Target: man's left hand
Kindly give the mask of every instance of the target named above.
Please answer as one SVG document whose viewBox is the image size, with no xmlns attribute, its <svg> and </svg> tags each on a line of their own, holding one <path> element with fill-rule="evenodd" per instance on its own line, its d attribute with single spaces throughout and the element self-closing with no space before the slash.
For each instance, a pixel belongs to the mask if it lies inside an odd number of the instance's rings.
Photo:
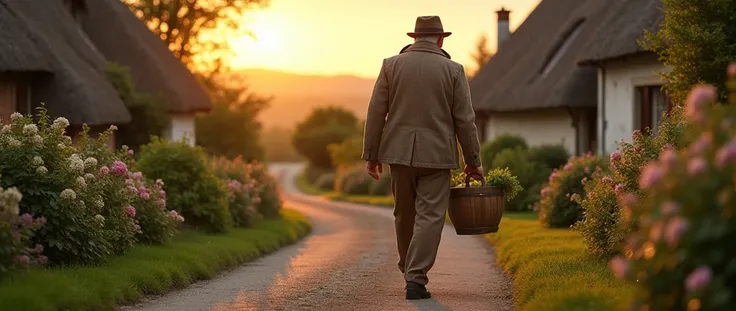
<svg viewBox="0 0 736 311">
<path fill-rule="evenodd" d="M 366 165 L 366 169 L 368 173 L 373 179 L 378 180 L 379 180 L 379 176 L 383 171 L 383 166 L 381 162 L 379 161 L 367 161 Z"/>
</svg>

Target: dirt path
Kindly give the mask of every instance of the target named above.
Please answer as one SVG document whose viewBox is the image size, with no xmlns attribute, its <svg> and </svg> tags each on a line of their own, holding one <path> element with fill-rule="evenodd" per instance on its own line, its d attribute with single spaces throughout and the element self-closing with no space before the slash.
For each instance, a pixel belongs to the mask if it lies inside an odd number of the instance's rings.
<svg viewBox="0 0 736 311">
<path fill-rule="evenodd" d="M 456 236 L 451 226 L 445 228 L 437 262 L 429 276 L 431 280 L 428 287 L 433 294 L 433 299 L 411 302 L 404 300 L 403 279 L 396 265 L 397 259 L 391 213 L 389 209 L 333 202 L 321 198 L 299 194 L 294 184 L 299 165 L 273 165 L 272 170 L 280 176 L 286 205 L 307 215 L 313 223 L 313 233 L 300 242 L 229 272 L 215 279 L 196 283 L 184 289 L 125 308 L 127 310 L 153 311 L 226 310 L 500 310 L 512 310 L 512 287 L 509 279 L 495 264 L 495 255 L 492 248 L 480 238 Z"/>
</svg>

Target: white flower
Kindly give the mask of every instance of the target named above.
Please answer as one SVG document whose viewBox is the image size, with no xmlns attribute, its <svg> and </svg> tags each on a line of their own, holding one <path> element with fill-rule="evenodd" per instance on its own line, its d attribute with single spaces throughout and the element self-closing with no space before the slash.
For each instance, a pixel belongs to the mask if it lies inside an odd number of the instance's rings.
<svg viewBox="0 0 736 311">
<path fill-rule="evenodd" d="M 23 127 L 23 134 L 28 135 L 33 135 L 38 133 L 38 127 L 34 124 L 28 124 Z"/>
<path fill-rule="evenodd" d="M 8 139 L 8 142 L 7 142 L 10 147 L 12 147 L 16 148 L 21 146 L 21 142 L 20 141 L 12 137 Z"/>
<path fill-rule="evenodd" d="M 65 136 L 67 135 L 63 136 L 63 143 L 67 145 L 71 145 L 72 143 L 72 138 L 69 136 Z"/>
<path fill-rule="evenodd" d="M 86 182 L 84 177 L 80 176 L 76 178 L 76 182 L 77 186 L 81 189 L 85 189 L 87 186 Z"/>
<path fill-rule="evenodd" d="M 98 163 L 97 159 L 96 159 L 92 157 L 89 157 L 84 160 L 84 164 L 85 168 L 94 168 L 96 167 Z"/>
<path fill-rule="evenodd" d="M 31 165 L 34 167 L 37 167 L 43 165 L 44 163 L 43 159 L 39 156 L 34 156 L 31 161 Z"/>
<path fill-rule="evenodd" d="M 43 137 L 39 136 L 41 135 L 35 134 L 32 139 L 32 143 L 37 146 L 43 144 Z"/>
<path fill-rule="evenodd" d="M 94 202 L 97 207 L 99 208 L 103 208 L 105 206 L 104 201 L 101 197 L 98 197 Z"/>
<path fill-rule="evenodd" d="M 96 214 L 98 215 L 94 215 L 96 216 L 94 217 L 97 222 L 102 226 L 104 225 L 105 221 L 105 220 L 104 216 L 103 216 L 99 214 Z"/>
<path fill-rule="evenodd" d="M 69 122 L 66 118 L 60 117 L 53 121 L 52 127 L 56 129 L 64 129 L 69 126 Z"/>
<path fill-rule="evenodd" d="M 47 172 L 48 174 L 48 169 L 44 166 L 40 166 L 36 169 L 36 173 L 42 175 L 46 174 Z"/>
<path fill-rule="evenodd" d="M 76 198 L 76 193 L 71 189 L 66 189 L 61 192 L 61 198 L 68 200 L 75 200 Z"/>
<path fill-rule="evenodd" d="M 110 128 L 112 130 L 118 130 L 118 127 L 114 125 L 111 125 Z"/>
<path fill-rule="evenodd" d="M 15 187 L 4 190 L 0 187 L 0 214 L 4 213 L 8 213 L 12 215 L 18 215 L 20 211 L 19 210 L 19 203 L 22 198 L 22 195 Z"/>
<path fill-rule="evenodd" d="M 88 173 L 84 175 L 84 178 L 89 181 L 91 181 L 95 179 L 95 176 L 93 174 L 89 173 Z"/>
<path fill-rule="evenodd" d="M 79 156 L 80 155 L 74 154 L 69 159 L 69 167 L 75 172 L 80 172 L 84 171 L 84 167 L 85 167 L 84 163 Z"/>
<path fill-rule="evenodd" d="M 11 125 L 4 125 L 0 131 L 0 133 L 4 134 L 10 132 L 12 128 Z"/>
<path fill-rule="evenodd" d="M 22 118 L 23 117 L 22 114 L 21 114 L 17 112 L 13 112 L 15 113 L 11 114 L 11 119 L 14 123 L 15 122 Z"/>
</svg>

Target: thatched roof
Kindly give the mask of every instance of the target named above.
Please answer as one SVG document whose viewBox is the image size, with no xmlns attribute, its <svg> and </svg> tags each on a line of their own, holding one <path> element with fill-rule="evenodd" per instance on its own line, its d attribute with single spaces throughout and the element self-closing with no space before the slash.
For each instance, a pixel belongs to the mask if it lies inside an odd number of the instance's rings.
<svg viewBox="0 0 736 311">
<path fill-rule="evenodd" d="M 88 13 L 85 18 L 85 30 L 91 39 L 108 60 L 124 65 L 129 67 L 137 89 L 144 92 L 161 95 L 168 105 L 169 111 L 177 113 L 190 113 L 200 111 L 209 111 L 213 106 L 207 93 L 190 72 L 170 51 L 166 45 L 154 34 L 119 0 L 95 0 L 86 2 Z"/>
<path fill-rule="evenodd" d="M 600 62 L 639 54 L 648 53 L 639 45 L 639 41 L 644 39 L 644 30 L 656 32 L 664 18 L 661 0 L 621 0 L 612 5 L 603 21 L 595 32 L 595 39 L 590 41 L 579 61 L 580 65 L 588 65 Z"/>
<path fill-rule="evenodd" d="M 0 57 L 0 71 L 31 72 L 38 71 L 50 73 L 50 79 L 38 78 L 34 81 L 32 97 L 34 104 L 45 102 L 51 116 L 64 116 L 73 124 L 87 123 L 91 125 L 116 124 L 130 122 L 131 116 L 115 90 L 106 80 L 104 69 L 106 62 L 92 45 L 63 5 L 63 1 L 34 1 L 0 0 Z"/>
<path fill-rule="evenodd" d="M 600 21 L 600 17 L 610 4 L 610 0 L 543 0 L 518 28 L 509 36 L 495 55 L 470 82 L 472 100 L 476 111 L 513 111 L 565 107 L 592 107 L 596 105 L 597 82 L 597 71 L 593 68 L 582 68 L 578 66 L 577 61 L 583 48 L 591 38 Z"/>
</svg>

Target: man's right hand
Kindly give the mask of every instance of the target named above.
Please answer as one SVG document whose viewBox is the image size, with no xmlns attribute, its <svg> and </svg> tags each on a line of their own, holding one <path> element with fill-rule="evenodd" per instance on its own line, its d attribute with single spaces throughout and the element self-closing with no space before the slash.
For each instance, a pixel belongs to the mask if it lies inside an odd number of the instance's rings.
<svg viewBox="0 0 736 311">
<path fill-rule="evenodd" d="M 479 181 L 483 179 L 483 170 L 481 166 L 476 166 L 466 165 L 464 171 L 464 173 L 472 178 Z"/>
</svg>

